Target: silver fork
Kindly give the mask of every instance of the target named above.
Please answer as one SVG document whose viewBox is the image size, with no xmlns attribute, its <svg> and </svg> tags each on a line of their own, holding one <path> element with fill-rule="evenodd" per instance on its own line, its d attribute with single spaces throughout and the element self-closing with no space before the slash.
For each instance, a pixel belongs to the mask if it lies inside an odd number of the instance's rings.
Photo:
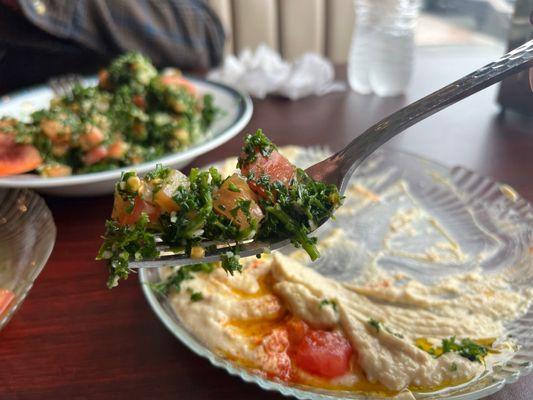
<svg viewBox="0 0 533 400">
<path fill-rule="evenodd" d="M 473 72 L 388 116 L 368 129 L 341 150 L 330 157 L 306 169 L 307 173 L 316 180 L 337 185 L 341 193 L 344 193 L 350 177 L 358 166 L 379 147 L 392 138 L 418 122 L 455 103 L 502 80 L 506 77 L 525 69 L 533 67 L 533 39 L 518 48 L 509 52 L 497 60 Z M 184 254 L 176 254 L 163 245 L 158 238 L 158 247 L 162 252 L 161 258 L 153 260 L 134 261 L 130 263 L 130 268 L 146 268 L 170 266 L 178 266 L 197 263 L 218 261 L 222 255 L 232 250 L 235 243 L 219 244 L 216 250 L 208 252 L 203 259 L 193 259 Z M 275 242 L 253 241 L 240 245 L 239 254 L 244 257 L 258 254 L 283 247 L 289 244 L 290 240 L 280 240 Z"/>
<path fill-rule="evenodd" d="M 75 86 L 82 83 L 82 76 L 75 74 L 66 74 L 68 75 L 63 75 L 49 79 L 48 83 L 53 92 L 56 97 L 61 97 L 70 94 Z"/>
</svg>

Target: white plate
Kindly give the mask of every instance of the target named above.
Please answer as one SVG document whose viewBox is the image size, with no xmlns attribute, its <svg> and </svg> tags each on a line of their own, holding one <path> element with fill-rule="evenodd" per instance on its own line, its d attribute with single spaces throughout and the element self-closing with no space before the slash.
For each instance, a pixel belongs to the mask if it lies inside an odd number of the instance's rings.
<svg viewBox="0 0 533 400">
<path fill-rule="evenodd" d="M 192 146 L 182 151 L 168 155 L 152 161 L 132 166 L 100 172 L 75 175 L 56 178 L 42 178 L 35 174 L 25 174 L 0 178 L 0 187 L 15 188 L 32 188 L 44 193 L 65 196 L 86 196 L 112 193 L 116 182 L 120 177 L 122 172 L 133 169 L 142 174 L 155 168 L 156 164 L 180 168 L 191 162 L 194 158 L 211 150 L 228 141 L 242 130 L 251 118 L 253 107 L 250 97 L 246 94 L 229 86 L 204 80 L 188 77 L 198 89 L 199 94 L 209 93 L 213 95 L 215 105 L 223 110 L 223 115 L 216 120 L 212 126 L 208 135 Z M 31 88 L 0 98 L 0 117 L 9 116 L 22 119 L 28 116 L 31 112 L 48 107 L 50 101 L 53 96 L 52 90 L 46 85 Z M 96 82 L 95 78 L 84 79 L 84 84 L 92 84 Z"/>
</svg>

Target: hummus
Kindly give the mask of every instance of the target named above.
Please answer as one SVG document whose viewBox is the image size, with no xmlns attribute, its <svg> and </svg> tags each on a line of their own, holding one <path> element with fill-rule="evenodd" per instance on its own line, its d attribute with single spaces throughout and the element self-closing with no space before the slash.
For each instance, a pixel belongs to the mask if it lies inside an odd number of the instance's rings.
<svg viewBox="0 0 533 400">
<path fill-rule="evenodd" d="M 533 295 L 530 289 L 518 290 L 510 287 L 503 274 L 483 275 L 477 259 L 463 250 L 457 240 L 436 220 L 409 196 L 409 189 L 405 182 L 399 181 L 381 192 L 372 189 L 390 177 L 382 177 L 369 184 L 359 182 L 347 188 L 345 205 L 337 211 L 337 228 L 329 230 L 319 244 L 320 251 L 338 264 L 332 267 L 319 262 L 311 267 L 305 265 L 306 257 L 300 249 L 287 256 L 279 253 L 241 260 L 244 266 L 242 274 L 228 275 L 220 267 L 209 273 L 197 273 L 194 279 L 182 282 L 180 291 L 169 294 L 169 301 L 185 327 L 211 350 L 246 367 L 279 379 L 334 390 L 349 390 L 403 396 L 411 390 L 434 390 L 463 383 L 475 378 L 497 361 L 504 359 L 512 353 L 515 344 L 505 336 L 504 324 L 519 317 L 527 311 Z M 328 379 L 315 376 L 296 366 L 289 353 L 290 341 L 285 328 L 292 318 L 304 321 L 313 329 L 336 332 L 346 338 L 354 350 L 349 369 L 344 375 Z M 388 213 L 387 224 L 371 227 L 373 236 L 382 238 L 376 249 L 364 246 L 351 235 L 346 234 L 351 219 L 367 217 L 373 222 L 373 207 L 381 202 L 388 205 L 375 213 Z M 490 347 L 489 354 L 480 362 L 466 358 L 455 351 L 435 354 L 429 354 L 440 347 L 442 339 L 453 337 L 459 340 L 467 338 Z M 354 271 L 353 278 L 340 281 L 326 277 L 324 268 Z M 399 270 L 389 266 L 399 258 L 407 267 Z M 422 272 L 415 278 L 406 272 L 411 266 Z M 190 293 L 201 293 L 201 301 L 193 301 Z M 229 175 L 234 162 L 226 163 Z M 162 279 L 170 274 L 171 270 L 162 271 Z M 447 274 L 439 274 L 442 268 Z"/>
<path fill-rule="evenodd" d="M 202 273 L 182 285 L 182 291 L 171 294 L 170 301 L 185 327 L 209 348 L 246 366 L 283 379 L 287 378 L 290 361 L 285 351 L 288 343 L 280 343 L 275 333 L 281 328 L 288 314 L 301 319 L 316 329 L 339 330 L 346 336 L 357 353 L 352 362 L 357 366 L 347 374 L 328 383 L 328 387 L 343 389 L 398 392 L 405 388 L 433 388 L 462 383 L 475 377 L 487 368 L 484 364 L 471 361 L 452 352 L 436 358 L 417 346 L 421 338 L 431 343 L 451 336 L 485 339 L 502 337 L 504 320 L 515 318 L 528 307 L 529 296 L 508 290 L 501 276 L 484 280 L 480 274 L 471 273 L 446 279 L 435 285 L 429 286 L 398 276 L 390 276 L 382 272 L 379 278 L 364 285 L 343 284 L 327 278 L 287 256 L 276 254 L 271 258 L 250 261 L 246 259 L 244 273 L 231 276 L 218 267 L 211 274 Z M 321 380 L 314 380 L 303 371 L 296 371 L 295 381 L 320 386 Z M 494 351 L 507 352 L 510 344 L 502 341 L 493 345 Z M 203 301 L 191 302 L 190 292 L 202 292 Z M 325 299 L 336 307 L 324 306 Z M 379 329 L 369 321 L 379 321 Z"/>
</svg>

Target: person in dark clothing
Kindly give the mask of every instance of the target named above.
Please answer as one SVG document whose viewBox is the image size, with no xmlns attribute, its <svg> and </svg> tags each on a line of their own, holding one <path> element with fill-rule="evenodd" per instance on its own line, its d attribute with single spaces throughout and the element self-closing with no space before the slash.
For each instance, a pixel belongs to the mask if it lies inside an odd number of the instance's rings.
<svg viewBox="0 0 533 400">
<path fill-rule="evenodd" d="M 201 71 L 218 65 L 222 59 L 225 38 L 222 25 L 218 17 L 205 0 L 0 0 L 0 92 L 4 93 L 15 88 L 45 81 L 51 77 L 69 73 L 94 73 L 116 56 L 129 50 L 138 50 L 150 58 L 158 67 L 173 66 L 181 69 Z"/>
</svg>

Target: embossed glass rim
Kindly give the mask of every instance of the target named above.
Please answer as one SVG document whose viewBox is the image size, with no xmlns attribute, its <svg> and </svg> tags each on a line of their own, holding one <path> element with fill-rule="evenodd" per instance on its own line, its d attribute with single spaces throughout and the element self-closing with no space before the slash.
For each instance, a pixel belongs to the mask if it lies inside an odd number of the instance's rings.
<svg viewBox="0 0 533 400">
<path fill-rule="evenodd" d="M 57 230 L 50 210 L 43 199 L 36 192 L 26 189 L 0 189 L 0 219 L 13 215 L 14 219 L 3 222 L 15 226 L 15 231 L 11 231 L 9 237 L 3 237 L 0 229 L 0 243 L 4 242 L 23 245 L 22 251 L 33 256 L 33 261 L 25 266 L 25 270 L 15 276 L 10 289 L 15 295 L 7 309 L 0 317 L 0 330 L 5 326 L 20 308 L 37 278 L 46 264 L 55 245 Z M 30 233 L 35 235 L 30 248 L 23 243 Z M 26 207 L 26 210 L 17 216 L 15 211 L 21 207 Z M 15 252 L 14 257 L 22 257 L 20 253 Z M 21 198 L 25 200 L 24 204 L 19 203 Z"/>
<path fill-rule="evenodd" d="M 197 355 L 208 359 L 212 365 L 224 369 L 232 375 L 237 376 L 246 382 L 253 383 L 266 390 L 277 391 L 286 396 L 291 396 L 301 400 L 332 400 L 337 399 L 376 400 L 382 397 L 355 392 L 345 391 L 332 391 L 294 384 L 289 385 L 280 381 L 268 379 L 258 373 L 240 366 L 214 353 L 206 347 L 184 328 L 168 303 L 162 300 L 152 291 L 147 283 L 153 281 L 155 270 L 141 269 L 139 273 L 139 280 L 143 292 L 152 309 L 168 330 Z M 485 372 L 478 378 L 461 385 L 450 387 L 437 392 L 425 393 L 418 392 L 414 394 L 416 399 L 425 400 L 443 398 L 450 400 L 473 400 L 483 398 L 499 391 L 507 384 L 515 383 L 521 376 L 529 374 L 533 371 L 533 307 L 530 307 L 525 316 L 520 319 L 526 322 L 525 327 L 526 331 L 518 334 L 531 336 L 532 340 L 528 342 L 526 347 L 513 354 L 513 359 L 503 365 Z M 493 196 L 495 191 L 490 189 L 497 188 L 498 196 L 505 196 L 501 191 L 501 183 L 461 167 L 447 167 L 437 162 L 403 151 L 380 150 L 375 154 L 406 157 L 447 176 L 458 175 L 458 179 L 469 185 L 473 181 L 472 198 L 477 194 L 479 188 Z M 525 199 L 518 197 L 514 203 L 517 212 L 525 219 L 529 226 L 529 239 L 533 244 L 533 208 Z M 529 268 L 527 276 L 533 273 L 533 257 L 530 257 L 525 268 Z"/>
</svg>

